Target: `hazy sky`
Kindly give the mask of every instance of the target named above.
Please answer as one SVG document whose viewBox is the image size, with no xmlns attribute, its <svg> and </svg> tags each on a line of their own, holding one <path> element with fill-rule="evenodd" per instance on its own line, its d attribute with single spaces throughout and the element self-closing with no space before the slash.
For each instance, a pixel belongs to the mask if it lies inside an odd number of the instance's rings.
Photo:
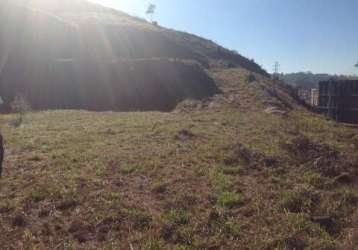
<svg viewBox="0 0 358 250">
<path fill-rule="evenodd" d="M 309 71 L 320 73 L 357 74 L 358 69 L 353 66 L 358 60 L 358 0 L 179 0 L 92 0 L 105 5 L 119 9 L 136 16 L 145 17 L 144 11 L 150 1 L 158 6 L 155 18 L 162 26 L 197 34 L 215 41 L 228 48 L 237 50 L 240 54 L 253 59 L 271 73 L 275 61 L 279 61 L 281 65 L 281 71 L 286 72 Z"/>
</svg>

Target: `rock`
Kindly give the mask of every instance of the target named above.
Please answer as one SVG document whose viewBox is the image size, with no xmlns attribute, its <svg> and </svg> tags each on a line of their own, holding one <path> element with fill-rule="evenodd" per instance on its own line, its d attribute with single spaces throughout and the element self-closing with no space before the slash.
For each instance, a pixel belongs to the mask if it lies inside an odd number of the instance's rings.
<svg viewBox="0 0 358 250">
<path fill-rule="evenodd" d="M 220 108 L 220 104 L 214 101 L 210 103 L 209 102 L 208 108 L 212 110 L 213 109 L 219 109 Z"/>
<path fill-rule="evenodd" d="M 237 94 L 233 94 L 229 96 L 228 99 L 229 104 L 236 104 L 238 107 L 240 104 L 240 96 Z"/>
<path fill-rule="evenodd" d="M 266 108 L 264 111 L 264 113 L 271 114 L 286 114 L 287 112 L 283 110 L 278 108 L 278 107 L 271 106 L 271 107 Z"/>
</svg>

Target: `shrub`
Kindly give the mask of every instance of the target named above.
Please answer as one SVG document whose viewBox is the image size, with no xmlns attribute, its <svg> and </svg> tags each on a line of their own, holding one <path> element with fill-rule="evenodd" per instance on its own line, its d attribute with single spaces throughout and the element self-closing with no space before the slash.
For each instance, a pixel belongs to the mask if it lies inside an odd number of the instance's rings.
<svg viewBox="0 0 358 250">
<path fill-rule="evenodd" d="M 31 199 L 35 202 L 39 202 L 45 199 L 48 195 L 48 194 L 47 190 L 38 189 L 33 191 L 32 191 L 30 195 Z"/>
<path fill-rule="evenodd" d="M 233 208 L 238 205 L 242 204 L 243 202 L 241 195 L 237 193 L 233 192 L 224 192 L 220 194 L 218 201 L 219 205 L 225 208 Z"/>
<path fill-rule="evenodd" d="M 128 175 L 126 174 L 131 174 L 137 172 L 141 172 L 143 169 L 143 167 L 138 165 L 128 165 L 121 167 L 120 172 L 123 174 Z"/>
<path fill-rule="evenodd" d="M 247 76 L 247 82 L 250 83 L 251 83 L 256 81 L 256 76 L 253 74 L 251 74 Z"/>
<path fill-rule="evenodd" d="M 223 174 L 230 175 L 237 175 L 241 174 L 243 170 L 242 167 L 238 166 L 225 166 L 222 168 Z"/>
<path fill-rule="evenodd" d="M 167 223 L 167 224 L 176 225 L 184 225 L 188 223 L 189 221 L 189 217 L 188 213 L 184 210 L 180 209 L 171 209 L 171 210 L 166 213 L 165 212 L 164 218 Z"/>
<path fill-rule="evenodd" d="M 226 223 L 225 221 L 224 227 L 226 232 L 236 238 L 239 238 L 241 234 L 241 229 L 240 225 L 236 223 L 231 221 L 227 221 Z"/>
</svg>

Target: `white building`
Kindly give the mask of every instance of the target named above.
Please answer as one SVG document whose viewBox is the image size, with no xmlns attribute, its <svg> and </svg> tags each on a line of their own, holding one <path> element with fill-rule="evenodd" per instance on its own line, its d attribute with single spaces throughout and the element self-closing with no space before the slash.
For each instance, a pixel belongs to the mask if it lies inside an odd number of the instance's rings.
<svg viewBox="0 0 358 250">
<path fill-rule="evenodd" d="M 319 98 L 317 97 L 319 97 L 319 93 L 318 89 L 314 88 L 312 89 L 311 90 L 311 103 L 309 103 L 313 106 L 318 106 L 318 102 Z"/>
</svg>

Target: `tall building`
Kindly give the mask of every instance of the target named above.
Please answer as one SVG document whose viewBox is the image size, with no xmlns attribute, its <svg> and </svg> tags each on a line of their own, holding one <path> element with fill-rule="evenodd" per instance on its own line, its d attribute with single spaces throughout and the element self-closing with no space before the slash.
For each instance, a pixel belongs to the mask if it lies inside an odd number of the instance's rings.
<svg viewBox="0 0 358 250">
<path fill-rule="evenodd" d="M 353 123 L 358 124 L 358 80 L 342 80 L 336 81 L 330 80 L 332 81 L 324 81 L 319 83 L 318 110 L 337 121 L 342 122 Z"/>
</svg>

